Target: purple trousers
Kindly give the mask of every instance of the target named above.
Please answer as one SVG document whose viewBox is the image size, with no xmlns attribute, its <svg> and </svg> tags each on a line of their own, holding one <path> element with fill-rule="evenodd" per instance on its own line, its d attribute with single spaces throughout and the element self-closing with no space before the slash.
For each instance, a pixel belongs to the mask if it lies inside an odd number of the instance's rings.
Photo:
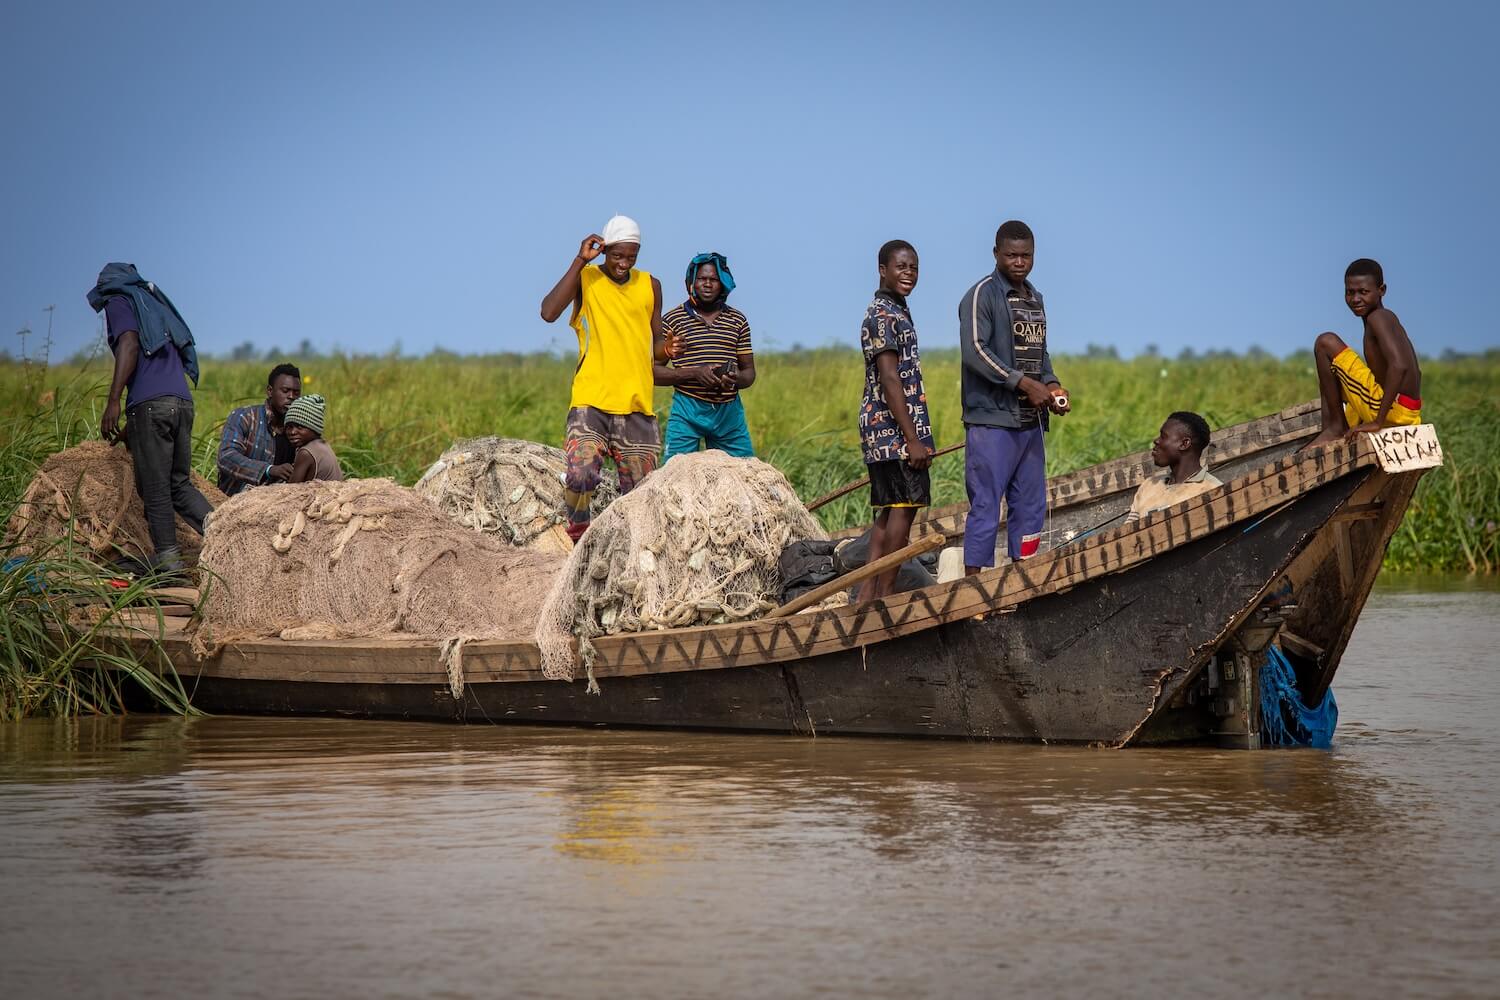
<svg viewBox="0 0 1500 1000">
<path fill-rule="evenodd" d="M 994 565 L 1001 499 L 1007 504 L 1007 550 L 1012 560 L 1027 558 L 1038 552 L 1047 504 L 1043 430 L 1039 427 L 1024 430 L 972 425 L 966 431 L 965 481 L 970 507 L 965 529 L 964 560 L 967 566 L 986 567 Z"/>
</svg>

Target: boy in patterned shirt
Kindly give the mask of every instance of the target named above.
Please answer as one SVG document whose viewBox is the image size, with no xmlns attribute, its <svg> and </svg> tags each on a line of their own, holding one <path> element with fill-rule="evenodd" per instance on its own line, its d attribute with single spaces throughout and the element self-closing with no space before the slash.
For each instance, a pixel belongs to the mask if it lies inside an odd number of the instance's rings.
<svg viewBox="0 0 1500 1000">
<path fill-rule="evenodd" d="M 934 449 L 929 412 L 921 371 L 916 332 L 906 300 L 918 281 L 918 256 L 911 243 L 895 239 L 881 246 L 878 256 L 879 285 L 861 326 L 861 342 L 865 364 L 865 384 L 859 422 L 862 450 L 869 474 L 872 507 L 875 514 L 868 555 L 869 563 L 906 546 L 916 511 L 930 505 L 929 467 Z M 866 580 L 857 597 L 861 603 L 875 600 L 891 594 L 899 566 Z"/>
</svg>

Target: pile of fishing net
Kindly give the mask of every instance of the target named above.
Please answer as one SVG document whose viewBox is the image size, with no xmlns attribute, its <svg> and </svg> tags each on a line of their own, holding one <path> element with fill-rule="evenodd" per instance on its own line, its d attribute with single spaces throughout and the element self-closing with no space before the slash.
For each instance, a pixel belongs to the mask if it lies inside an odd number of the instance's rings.
<svg viewBox="0 0 1500 1000">
<path fill-rule="evenodd" d="M 562 562 L 559 555 L 522 550 L 455 524 L 427 498 L 383 478 L 261 487 L 233 497 L 213 514 L 201 558 L 201 568 L 212 575 L 196 645 L 201 653 L 241 639 L 278 636 L 284 639 L 415 637 L 442 640 L 456 694 L 462 689 L 461 675 L 453 676 L 464 641 L 530 638 L 545 594 Z"/>
<path fill-rule="evenodd" d="M 782 588 L 778 560 L 788 542 L 828 537 L 779 471 L 760 460 L 732 458 L 717 450 L 677 456 L 607 508 L 580 539 L 547 597 L 535 632 L 546 677 L 571 679 L 579 661 L 588 669 L 593 657 L 592 639 L 609 634 L 732 622 L 758 617 L 777 606 Z"/>
<path fill-rule="evenodd" d="M 564 553 L 572 547 L 561 526 L 566 518 L 562 484 L 567 462 L 563 450 L 533 442 L 486 436 L 459 442 L 443 453 L 414 487 L 460 524 L 498 537 L 514 545 Z M 595 517 L 619 495 L 615 471 L 607 469 L 590 504 Z"/>
<path fill-rule="evenodd" d="M 6 527 L 5 540 L 16 544 L 18 554 L 29 554 L 49 542 L 67 536 L 71 522 L 74 535 L 99 557 L 112 560 L 120 555 L 143 562 L 154 553 L 141 496 L 137 492 L 132 459 L 126 448 L 95 439 L 51 455 L 37 471 Z M 178 515 L 176 523 L 179 546 L 186 565 L 196 564 L 203 539 Z M 195 473 L 191 481 L 216 508 L 227 500 L 214 485 Z"/>
</svg>

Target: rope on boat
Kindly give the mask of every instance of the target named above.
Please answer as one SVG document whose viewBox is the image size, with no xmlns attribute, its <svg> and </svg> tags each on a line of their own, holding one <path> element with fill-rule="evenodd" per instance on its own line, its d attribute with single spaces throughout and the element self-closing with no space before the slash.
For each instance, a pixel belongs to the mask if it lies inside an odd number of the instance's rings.
<svg viewBox="0 0 1500 1000">
<path fill-rule="evenodd" d="M 446 671 L 451 694 L 455 701 L 462 701 L 465 684 L 463 668 L 463 647 L 465 643 L 475 640 L 473 636 L 459 635 L 443 639 L 439 652 L 439 661 Z"/>
</svg>

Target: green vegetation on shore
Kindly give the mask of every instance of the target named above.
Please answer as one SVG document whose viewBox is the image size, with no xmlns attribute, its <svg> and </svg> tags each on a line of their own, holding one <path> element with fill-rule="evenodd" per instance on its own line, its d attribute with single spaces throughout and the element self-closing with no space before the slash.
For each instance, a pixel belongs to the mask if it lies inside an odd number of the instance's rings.
<svg viewBox="0 0 1500 1000">
<path fill-rule="evenodd" d="M 327 436 L 351 476 L 388 476 L 410 485 L 453 440 L 492 433 L 560 445 L 573 363 L 553 355 L 436 356 L 423 358 L 333 357 L 301 360 L 306 389 L 328 397 Z M 1219 356 L 1203 359 L 1059 357 L 1054 364 L 1072 396 L 1075 413 L 1056 422 L 1047 442 L 1049 474 L 1064 472 L 1148 447 L 1163 417 L 1173 409 L 1196 409 L 1216 428 L 1244 421 L 1314 397 L 1316 386 L 1309 355 L 1288 358 Z M 1425 416 L 1438 426 L 1447 464 L 1426 477 L 1387 558 L 1387 568 L 1405 571 L 1495 573 L 1500 562 L 1500 354 L 1423 362 Z M 861 358 L 851 350 L 827 349 L 760 355 L 758 383 L 743 395 L 758 454 L 784 471 L 802 496 L 811 499 L 863 474 L 854 418 L 862 384 Z M 7 363 L 0 368 L 0 512 L 8 512 L 43 457 L 95 435 L 109 370 L 105 359 L 48 368 Z M 269 362 L 205 360 L 196 402 L 197 468 L 212 479 L 219 431 L 230 408 L 261 400 Z M 938 445 L 962 439 L 957 351 L 930 351 L 923 358 Z M 955 454 L 934 465 L 934 501 L 939 504 L 963 500 L 962 458 Z M 819 511 L 830 528 L 867 518 L 866 497 L 858 492 Z M 658 390 L 657 411 L 665 419 L 671 393 Z"/>
</svg>

